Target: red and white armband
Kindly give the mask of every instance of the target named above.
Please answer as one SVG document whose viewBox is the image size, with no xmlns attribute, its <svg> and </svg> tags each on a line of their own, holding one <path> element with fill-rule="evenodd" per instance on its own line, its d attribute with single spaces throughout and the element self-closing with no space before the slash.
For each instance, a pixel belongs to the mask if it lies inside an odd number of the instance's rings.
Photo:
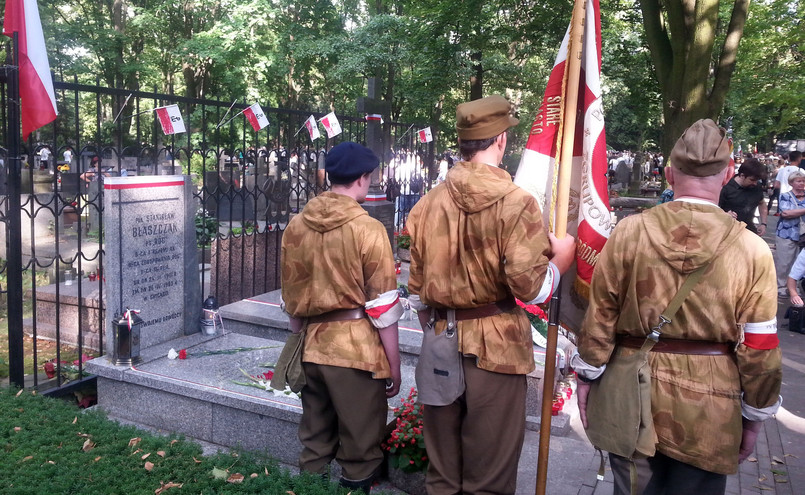
<svg viewBox="0 0 805 495">
<path fill-rule="evenodd" d="M 365 311 L 371 323 L 378 329 L 384 328 L 397 322 L 403 314 L 404 310 L 399 300 L 399 294 L 396 289 L 381 294 L 375 299 L 368 301 L 365 305 Z"/>
<path fill-rule="evenodd" d="M 773 349 L 779 346 L 779 339 L 777 333 L 777 322 L 775 318 L 766 322 L 748 323 L 743 324 L 743 335 L 741 343 L 747 347 L 754 349 L 763 350 Z"/>
</svg>

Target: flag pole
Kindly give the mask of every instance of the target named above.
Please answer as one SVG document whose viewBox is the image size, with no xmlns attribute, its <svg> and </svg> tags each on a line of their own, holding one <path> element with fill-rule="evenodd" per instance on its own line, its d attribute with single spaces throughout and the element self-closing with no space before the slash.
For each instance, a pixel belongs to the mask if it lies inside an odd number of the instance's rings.
<svg viewBox="0 0 805 495">
<path fill-rule="evenodd" d="M 554 233 L 558 239 L 567 236 L 567 225 L 570 183 L 571 176 L 577 106 L 586 9 L 586 0 L 575 0 L 571 23 L 565 73 L 562 126 L 560 156 L 557 184 Z M 559 319 L 562 285 L 561 280 L 559 286 L 552 297 L 549 310 L 549 318 L 543 388 L 538 455 L 536 487 L 535 495 L 544 495 L 546 491 L 552 410 L 553 391 L 555 374 Z"/>
</svg>

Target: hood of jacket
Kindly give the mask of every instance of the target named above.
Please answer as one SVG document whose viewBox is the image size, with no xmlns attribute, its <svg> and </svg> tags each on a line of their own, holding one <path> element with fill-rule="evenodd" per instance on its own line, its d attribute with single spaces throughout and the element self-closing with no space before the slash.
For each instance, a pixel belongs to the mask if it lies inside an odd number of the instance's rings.
<svg viewBox="0 0 805 495">
<path fill-rule="evenodd" d="M 518 188 L 512 181 L 510 176 L 505 170 L 482 163 L 464 162 L 458 162 L 447 174 L 445 183 L 450 196 L 457 205 L 465 212 L 472 213 L 480 211 L 490 206 L 507 194 Z"/>
<path fill-rule="evenodd" d="M 651 243 L 659 256 L 681 273 L 689 273 L 702 266 L 721 254 L 746 231 L 744 223 L 737 221 L 715 205 L 694 203 L 683 201 L 672 201 L 655 207 L 641 214 L 641 218 Z"/>
<path fill-rule="evenodd" d="M 304 223 L 310 228 L 318 232 L 327 232 L 341 226 L 359 216 L 369 214 L 353 199 L 344 195 L 326 191 L 317 196 L 308 202 L 301 213 L 301 217 Z"/>
</svg>

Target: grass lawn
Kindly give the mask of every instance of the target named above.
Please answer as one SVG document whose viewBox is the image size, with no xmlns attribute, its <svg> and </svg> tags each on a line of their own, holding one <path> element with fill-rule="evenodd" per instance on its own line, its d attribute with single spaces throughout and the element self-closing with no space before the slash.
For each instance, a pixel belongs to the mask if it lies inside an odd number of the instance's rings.
<svg viewBox="0 0 805 495">
<path fill-rule="evenodd" d="M 31 494 L 47 493 L 72 494 L 108 493 L 133 495 L 138 494 L 197 494 L 252 493 L 286 495 L 346 494 L 346 490 L 317 476 L 306 474 L 294 475 L 279 467 L 277 462 L 249 453 L 222 453 L 208 457 L 203 456 L 199 445 L 176 436 L 158 436 L 108 420 L 100 411 L 79 409 L 65 401 L 41 396 L 32 391 L 1 388 L 0 396 L 0 493 Z"/>
</svg>

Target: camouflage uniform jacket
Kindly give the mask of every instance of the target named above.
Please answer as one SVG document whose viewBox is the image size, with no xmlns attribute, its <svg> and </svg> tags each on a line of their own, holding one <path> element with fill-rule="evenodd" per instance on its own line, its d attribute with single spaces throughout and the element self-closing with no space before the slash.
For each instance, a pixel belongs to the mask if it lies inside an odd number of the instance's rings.
<svg viewBox="0 0 805 495">
<path fill-rule="evenodd" d="M 422 303 L 435 308 L 465 309 L 478 307 L 514 296 L 524 301 L 530 301 L 536 297 L 546 276 L 550 246 L 544 229 L 540 210 L 533 196 L 512 183 L 510 175 L 499 168 L 480 163 L 458 162 L 447 174 L 446 181 L 433 189 L 416 204 L 408 217 L 407 226 L 412 238 L 409 289 L 412 294 L 418 294 Z M 535 369 L 529 320 L 521 308 L 494 316 L 458 322 L 459 349 L 463 354 L 476 356 L 478 368 L 508 374 L 525 374 Z M 440 333 L 445 327 L 446 321 L 440 319 L 435 330 Z"/>
<path fill-rule="evenodd" d="M 658 451 L 670 457 L 711 472 L 727 474 L 736 472 L 742 432 L 742 414 L 753 420 L 765 419 L 778 408 L 781 379 L 781 354 L 776 332 L 776 285 L 773 259 L 767 243 L 714 205 L 677 200 L 625 219 L 618 224 L 598 259 L 591 286 L 591 297 L 579 341 L 579 356 L 590 365 L 600 367 L 608 361 L 615 346 L 616 335 L 645 336 L 654 327 L 688 274 L 709 261 L 709 266 L 670 323 L 662 327 L 662 337 L 728 343 L 742 342 L 733 354 L 710 356 L 650 352 L 649 359 L 652 375 L 652 412 L 658 439 Z"/>
<path fill-rule="evenodd" d="M 335 310 L 361 307 L 381 294 L 396 289 L 396 278 L 393 258 L 387 232 L 381 223 L 373 218 L 354 200 L 346 196 L 326 191 L 310 201 L 301 213 L 290 221 L 283 234 L 281 251 L 282 261 L 282 295 L 287 313 L 300 318 L 318 315 Z M 328 322 L 308 325 L 302 361 L 369 371 L 377 378 L 390 378 L 390 369 L 378 332 L 367 318 L 359 320 Z"/>
</svg>

